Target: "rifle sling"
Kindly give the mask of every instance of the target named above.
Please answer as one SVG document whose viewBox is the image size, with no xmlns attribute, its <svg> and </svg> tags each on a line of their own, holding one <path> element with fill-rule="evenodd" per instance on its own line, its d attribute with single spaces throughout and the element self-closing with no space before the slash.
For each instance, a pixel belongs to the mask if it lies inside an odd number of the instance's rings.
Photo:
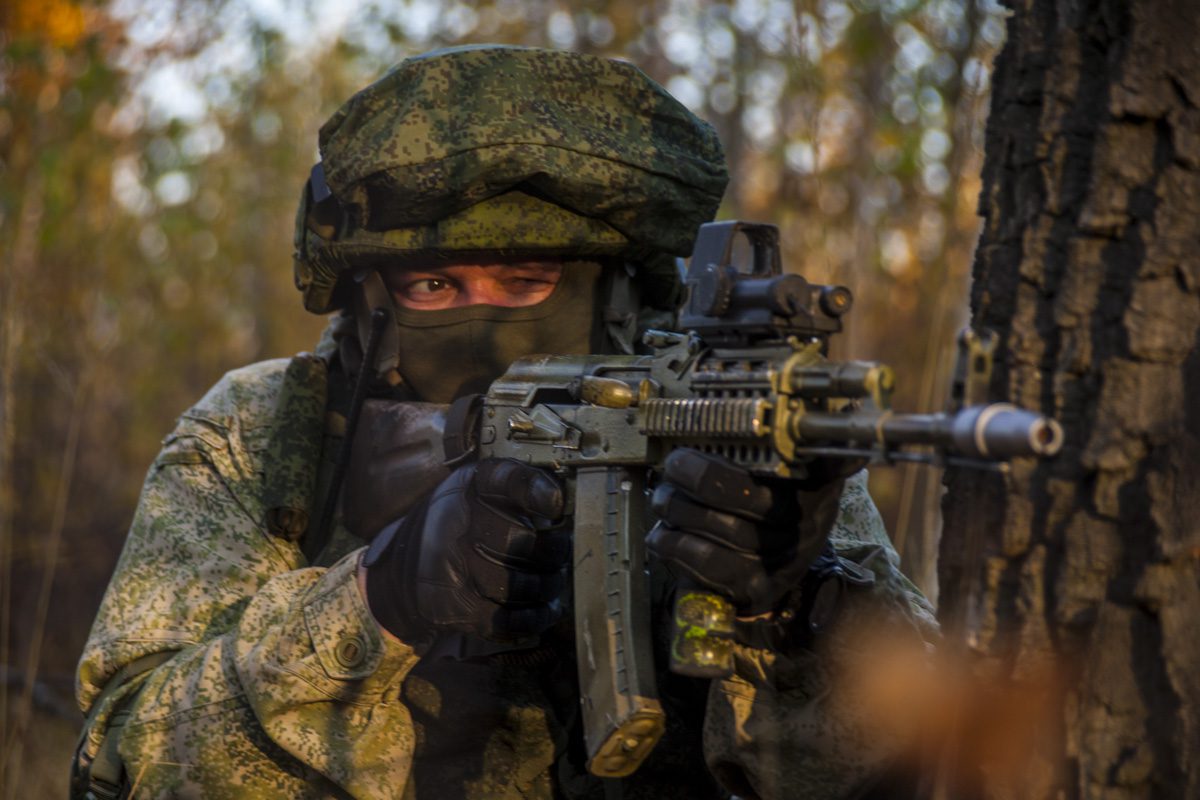
<svg viewBox="0 0 1200 800">
<path fill-rule="evenodd" d="M 126 707 L 138 693 L 133 692 L 121 699 L 110 715 L 103 739 L 94 757 L 89 758 L 85 752 L 88 735 L 99 714 L 113 695 L 132 680 L 151 671 L 174 656 L 179 651 L 160 651 L 143 656 L 125 665 L 112 676 L 94 702 L 83 727 L 72 764 L 71 797 L 89 800 L 114 800 L 124 796 L 128 787 L 124 767 L 119 755 L 119 746 L 124 724 L 128 721 L 129 713 Z"/>
</svg>

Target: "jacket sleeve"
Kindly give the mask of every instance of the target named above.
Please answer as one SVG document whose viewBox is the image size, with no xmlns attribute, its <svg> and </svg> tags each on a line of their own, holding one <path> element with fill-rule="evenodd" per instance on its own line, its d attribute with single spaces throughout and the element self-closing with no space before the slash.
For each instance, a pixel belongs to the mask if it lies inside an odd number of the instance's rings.
<svg viewBox="0 0 1200 800">
<path fill-rule="evenodd" d="M 834 620 L 805 646 L 779 653 L 737 645 L 734 676 L 711 684 L 704 730 L 705 758 L 712 772 L 730 791 L 742 798 L 829 800 L 860 797 L 880 776 L 896 769 L 896 761 L 914 747 L 914 710 L 905 706 L 903 680 L 925 669 L 938 632 L 930 603 L 899 570 L 899 558 L 890 543 L 880 517 L 866 489 L 866 472 L 849 479 L 830 541 L 838 555 L 873 571 L 875 580 L 871 587 L 846 590 Z"/>
<path fill-rule="evenodd" d="M 413 733 L 407 710 L 397 699 L 401 681 L 417 659 L 409 646 L 382 637 L 355 585 L 359 549 L 327 569 L 307 568 L 297 545 L 266 533 L 250 430 L 237 430 L 238 418 L 194 410 L 182 420 L 149 472 L 127 542 L 96 619 L 79 666 L 77 693 L 81 708 L 92 711 L 80 748 L 85 757 L 94 757 L 115 719 L 120 721 L 119 752 L 136 797 L 398 797 L 403 795 L 411 764 Z M 170 660 L 112 690 L 104 689 L 115 673 L 146 655 L 170 650 Z"/>
</svg>

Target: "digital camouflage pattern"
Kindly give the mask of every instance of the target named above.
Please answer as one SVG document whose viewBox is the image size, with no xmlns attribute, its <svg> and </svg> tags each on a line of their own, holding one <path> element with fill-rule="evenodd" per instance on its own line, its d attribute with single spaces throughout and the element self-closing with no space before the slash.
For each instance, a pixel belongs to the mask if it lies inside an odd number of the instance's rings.
<svg viewBox="0 0 1200 800">
<path fill-rule="evenodd" d="M 287 361 L 269 361 L 230 373 L 181 418 L 149 472 L 132 529 L 80 663 L 77 688 L 80 707 L 87 711 L 116 670 L 149 652 L 177 651 L 170 660 L 109 696 L 86 737 L 88 750 L 98 749 L 113 708 L 125 704 L 131 714 L 119 744 L 136 797 L 604 798 L 604 787 L 585 773 L 569 734 L 569 717 L 577 699 L 561 687 L 575 673 L 568 649 L 543 648 L 515 659 L 422 662 L 409 647 L 379 634 L 354 581 L 362 544 L 339 526 L 317 568 L 308 566 L 296 542 L 267 532 L 266 479 Z M 666 738 L 640 771 L 624 782 L 623 797 L 716 796 L 700 756 L 729 789 L 747 796 L 822 798 L 846 797 L 889 756 L 897 743 L 868 730 L 868 709 L 839 687 L 837 675 L 876 654 L 856 646 L 853 634 L 880 620 L 918 642 L 935 634 L 930 608 L 901 573 L 861 476 L 849 480 L 833 540 L 839 551 L 867 562 L 879 580 L 852 599 L 838 624 L 811 649 L 783 656 L 742 647 L 735 676 L 692 701 L 689 685 L 664 674 L 660 684 L 672 724 Z"/>
<path fill-rule="evenodd" d="M 322 226 L 309 217 L 309 190 L 302 199 L 296 233 L 296 282 L 310 311 L 330 311 L 337 278 L 348 263 L 479 251 L 583 257 L 622 256 L 641 261 L 663 254 L 689 255 L 698 226 L 714 216 L 728 179 L 720 143 L 713 130 L 631 63 L 582 54 L 505 46 L 471 46 L 441 50 L 406 60 L 381 79 L 354 96 L 320 129 L 323 176 L 344 211 L 339 224 Z"/>
<path fill-rule="evenodd" d="M 315 355 L 303 354 L 292 359 L 288 366 L 276 401 L 277 409 L 265 459 L 272 466 L 265 477 L 264 498 L 268 530 L 275 535 L 297 541 L 306 532 L 310 520 L 310 499 L 315 488 L 322 448 L 323 433 L 322 426 L 312 424 L 311 420 L 323 418 L 327 404 L 327 372 L 324 361 Z"/>
</svg>

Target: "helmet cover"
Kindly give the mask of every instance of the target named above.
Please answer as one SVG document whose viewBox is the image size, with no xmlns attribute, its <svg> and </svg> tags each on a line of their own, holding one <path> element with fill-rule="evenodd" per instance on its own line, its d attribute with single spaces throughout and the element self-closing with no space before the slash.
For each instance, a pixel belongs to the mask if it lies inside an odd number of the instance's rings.
<svg viewBox="0 0 1200 800">
<path fill-rule="evenodd" d="M 306 185 L 296 223 L 296 280 L 309 310 L 322 314 L 343 304 L 334 291 L 343 271 L 405 260 L 438 260 L 483 253 L 515 256 L 579 258 L 614 256 L 640 262 L 660 261 L 662 254 L 689 255 L 698 226 L 713 217 L 728 179 L 723 154 L 715 132 L 631 63 L 588 55 L 531 48 L 486 45 L 442 49 L 406 60 L 352 98 L 323 125 L 319 138 L 323 186 Z M 322 218 L 317 204 L 328 210 L 330 192 L 339 213 Z"/>
</svg>

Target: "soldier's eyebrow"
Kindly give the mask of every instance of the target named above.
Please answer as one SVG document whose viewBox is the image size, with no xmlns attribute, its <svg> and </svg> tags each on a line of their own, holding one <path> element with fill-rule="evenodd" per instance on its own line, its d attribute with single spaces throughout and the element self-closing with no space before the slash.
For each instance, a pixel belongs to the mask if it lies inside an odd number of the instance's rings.
<svg viewBox="0 0 1200 800">
<path fill-rule="evenodd" d="M 561 275 L 564 267 L 560 264 L 528 263 L 530 264 L 519 264 L 499 265 L 498 272 L 504 273 L 531 274 L 541 276 Z"/>
</svg>

